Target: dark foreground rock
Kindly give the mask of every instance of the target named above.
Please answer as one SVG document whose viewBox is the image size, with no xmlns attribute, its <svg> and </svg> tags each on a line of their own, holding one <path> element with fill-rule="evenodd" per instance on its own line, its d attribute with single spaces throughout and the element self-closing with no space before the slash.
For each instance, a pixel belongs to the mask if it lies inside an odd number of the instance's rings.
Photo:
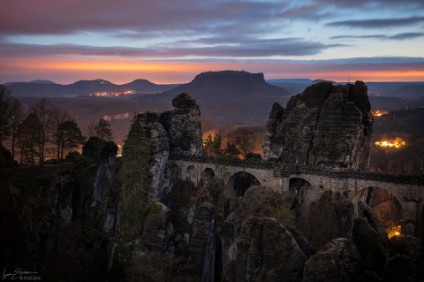
<svg viewBox="0 0 424 282">
<path fill-rule="evenodd" d="M 360 281 L 356 279 L 362 271 L 361 258 L 354 244 L 345 238 L 337 238 L 329 242 L 324 248 L 314 255 L 306 262 L 303 273 L 303 282 L 331 282 L 354 281 Z"/>
</svg>

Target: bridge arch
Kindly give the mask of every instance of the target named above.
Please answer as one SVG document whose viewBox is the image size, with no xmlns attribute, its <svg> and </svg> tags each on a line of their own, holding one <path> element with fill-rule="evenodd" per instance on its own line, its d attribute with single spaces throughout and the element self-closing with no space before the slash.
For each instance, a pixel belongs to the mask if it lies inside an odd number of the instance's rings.
<svg viewBox="0 0 424 282">
<path fill-rule="evenodd" d="M 244 194 L 247 190 L 249 188 L 253 186 L 261 185 L 261 184 L 257 177 L 251 173 L 242 171 L 244 172 L 237 172 L 232 175 L 228 180 L 226 184 L 226 188 L 231 190 L 231 192 L 234 192 L 237 197 L 244 196 Z"/>
<path fill-rule="evenodd" d="M 191 165 L 189 165 L 188 167 L 187 165 L 186 172 L 186 177 L 187 179 L 193 181 L 191 182 L 197 183 L 197 170 L 195 166 Z"/>
<path fill-rule="evenodd" d="M 289 192 L 294 195 L 294 200 L 293 200 L 291 208 L 297 216 L 305 215 L 311 203 L 319 200 L 319 191 L 308 181 L 303 178 L 299 177 L 291 177 L 289 180 Z"/>
<path fill-rule="evenodd" d="M 207 168 L 203 169 L 201 177 L 202 180 L 211 180 L 215 177 L 215 173 L 213 169 L 209 167 L 205 167 Z"/>
<path fill-rule="evenodd" d="M 207 168 L 204 168 L 201 174 L 200 184 L 201 182 L 202 184 L 202 185 L 206 187 L 210 187 L 210 186 L 213 182 L 215 177 L 215 173 L 213 169 L 209 167 L 205 167 Z"/>
<path fill-rule="evenodd" d="M 409 234 L 412 231 L 407 229 L 415 229 L 415 223 L 408 222 L 404 217 L 405 203 L 393 193 L 390 190 L 383 187 L 375 186 L 370 186 L 361 189 L 355 194 L 352 201 L 356 211 L 358 211 L 360 202 L 367 204 L 373 210 L 377 220 L 385 229 L 389 237 L 399 235 L 400 232 Z"/>
</svg>

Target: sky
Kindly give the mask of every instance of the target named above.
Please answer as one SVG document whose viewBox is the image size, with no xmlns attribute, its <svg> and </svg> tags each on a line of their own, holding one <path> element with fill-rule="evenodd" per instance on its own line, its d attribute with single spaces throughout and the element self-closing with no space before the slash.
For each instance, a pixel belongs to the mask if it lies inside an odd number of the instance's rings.
<svg viewBox="0 0 424 282">
<path fill-rule="evenodd" d="M 264 73 L 266 79 L 291 78 L 329 79 L 339 81 L 424 81 L 424 0 L 286 0 L 240 0 L 236 1 L 214 0 L 49 0 L 0 0 L 0 82 L 46 79 L 62 83 L 71 83 L 77 80 L 102 78 L 117 83 L 124 83 L 141 78 L 157 83 L 179 83 L 191 81 L 199 72 L 221 70 L 242 70 Z"/>
</svg>

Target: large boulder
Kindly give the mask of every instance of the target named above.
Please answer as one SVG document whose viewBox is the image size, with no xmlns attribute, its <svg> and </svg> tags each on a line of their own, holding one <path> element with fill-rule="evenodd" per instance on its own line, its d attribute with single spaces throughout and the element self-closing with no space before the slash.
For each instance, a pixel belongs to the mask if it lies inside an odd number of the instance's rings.
<svg viewBox="0 0 424 282">
<path fill-rule="evenodd" d="M 324 248 L 314 255 L 306 262 L 303 273 L 303 282 L 337 282 L 360 281 L 359 279 L 356 279 L 363 270 L 360 255 L 354 244 L 345 238 L 337 238 L 329 242 Z"/>
<path fill-rule="evenodd" d="M 306 261 L 306 257 L 289 231 L 279 222 L 273 218 L 261 217 L 256 217 L 252 216 L 247 218 L 243 223 L 239 237 L 237 241 L 237 260 L 236 264 L 237 268 L 236 273 L 237 281 L 280 281 L 284 276 L 284 281 L 299 281 L 302 274 L 303 265 Z"/>
<path fill-rule="evenodd" d="M 299 209 L 304 212 L 297 216 L 296 221 L 296 225 L 299 230 L 311 243 L 316 250 L 320 249 L 333 239 L 342 237 L 347 238 L 350 236 L 352 225 L 354 218 L 354 207 L 351 201 L 340 197 L 336 194 L 330 191 L 326 191 L 316 201 L 310 202 L 304 207 L 303 206 Z"/>
<path fill-rule="evenodd" d="M 385 281 L 424 281 L 424 245 L 422 241 L 412 236 L 402 235 L 400 236 L 393 236 L 389 241 L 389 248 L 388 261 L 384 273 L 384 277 Z"/>
<path fill-rule="evenodd" d="M 367 168 L 370 151 L 371 134 L 373 121 L 366 86 L 363 82 L 358 81 L 354 84 L 340 85 L 333 85 L 333 82 L 319 82 L 305 89 L 303 93 L 292 97 L 284 110 L 279 104 L 274 104 L 268 121 L 264 149 L 265 158 L 281 158 L 285 163 L 319 166 L 350 168 L 363 170 Z"/>
<path fill-rule="evenodd" d="M 221 244 L 222 262 L 222 276 L 224 281 L 280 281 L 282 276 L 289 281 L 299 281 L 303 264 L 307 258 L 304 252 L 310 254 L 314 251 L 305 238 L 293 228 L 294 214 L 290 211 L 290 207 L 284 195 L 264 186 L 255 186 L 248 189 L 243 196 L 238 198 L 235 210 L 226 217 L 220 229 L 219 236 Z M 218 209 L 223 211 L 226 200 L 223 201 Z"/>
<path fill-rule="evenodd" d="M 365 268 L 378 274 L 378 275 L 382 275 L 385 266 L 387 262 L 387 235 L 382 225 L 378 220 L 374 211 L 369 205 L 363 202 L 359 202 L 356 207 L 357 213 L 357 217 L 354 219 L 352 227 L 351 236 L 359 252 L 364 263 Z"/>
</svg>

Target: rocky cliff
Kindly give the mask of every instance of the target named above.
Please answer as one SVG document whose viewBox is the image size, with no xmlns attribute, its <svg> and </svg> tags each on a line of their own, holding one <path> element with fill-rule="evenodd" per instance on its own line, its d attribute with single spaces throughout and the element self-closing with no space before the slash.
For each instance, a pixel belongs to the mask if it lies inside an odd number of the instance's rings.
<svg viewBox="0 0 424 282">
<path fill-rule="evenodd" d="M 266 158 L 279 158 L 285 163 L 302 165 L 325 166 L 337 168 L 349 168 L 363 170 L 367 168 L 369 156 L 373 119 L 370 110 L 370 104 L 367 92 L 367 87 L 362 81 L 358 81 L 354 84 L 336 85 L 331 82 L 320 82 L 310 86 L 302 93 L 291 98 L 285 108 L 277 104 L 273 105 L 266 128 L 266 139 L 263 147 Z"/>
<path fill-rule="evenodd" d="M 188 156 L 194 156 L 202 154 L 202 133 L 200 119 L 200 110 L 195 100 L 186 93 L 183 93 L 173 99 L 172 103 L 174 107 L 174 110 L 161 113 L 153 112 L 147 112 L 139 114 L 134 121 L 133 128 L 135 123 L 142 132 L 142 135 L 147 138 L 149 144 L 150 158 L 150 171 L 152 175 L 152 180 L 151 184 L 152 190 L 150 194 L 151 201 L 161 200 L 166 202 L 166 195 L 169 191 L 169 178 L 165 177 L 171 173 L 167 167 L 167 162 L 170 154 L 178 154 Z"/>
</svg>

